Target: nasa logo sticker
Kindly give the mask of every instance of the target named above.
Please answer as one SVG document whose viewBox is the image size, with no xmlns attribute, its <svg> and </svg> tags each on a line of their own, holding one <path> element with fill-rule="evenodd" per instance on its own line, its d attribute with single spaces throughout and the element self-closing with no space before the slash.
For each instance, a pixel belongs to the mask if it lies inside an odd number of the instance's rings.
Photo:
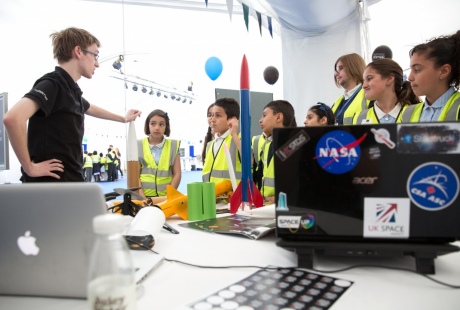
<svg viewBox="0 0 460 310">
<path fill-rule="evenodd" d="M 357 165 L 360 159 L 361 153 L 359 144 L 364 140 L 366 134 L 357 140 L 353 135 L 345 131 L 339 130 L 335 130 L 323 135 L 316 145 L 316 154 L 315 158 L 320 166 L 326 171 L 333 174 L 342 174 L 350 171 Z"/>
<path fill-rule="evenodd" d="M 419 207 L 425 210 L 432 211 L 438 211 L 448 207 L 456 200 L 459 192 L 459 180 L 457 175 L 452 168 L 443 163 L 437 162 L 430 162 L 421 165 L 414 169 L 408 179 L 407 184 L 407 192 L 412 202 Z"/>
</svg>

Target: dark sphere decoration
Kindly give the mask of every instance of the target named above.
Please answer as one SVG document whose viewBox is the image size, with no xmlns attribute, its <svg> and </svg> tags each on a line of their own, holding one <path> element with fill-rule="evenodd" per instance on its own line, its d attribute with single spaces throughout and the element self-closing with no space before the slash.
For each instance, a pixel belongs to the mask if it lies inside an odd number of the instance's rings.
<svg viewBox="0 0 460 310">
<path fill-rule="evenodd" d="M 387 58 L 392 59 L 393 54 L 391 49 L 388 46 L 384 45 L 380 45 L 382 46 L 378 46 L 373 52 L 372 57 L 372 61 L 379 59 Z"/>
<path fill-rule="evenodd" d="M 268 84 L 272 85 L 276 83 L 279 77 L 279 73 L 277 69 L 276 68 L 272 66 L 268 66 L 264 71 L 263 73 L 264 79 Z"/>
</svg>

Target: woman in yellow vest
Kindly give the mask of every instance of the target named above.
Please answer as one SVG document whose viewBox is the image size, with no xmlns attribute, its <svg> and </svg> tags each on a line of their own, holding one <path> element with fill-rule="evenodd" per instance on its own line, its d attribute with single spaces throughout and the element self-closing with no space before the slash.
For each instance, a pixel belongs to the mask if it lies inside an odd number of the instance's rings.
<svg viewBox="0 0 460 310">
<path fill-rule="evenodd" d="M 366 124 L 395 123 L 401 121 L 400 117 L 402 113 L 409 105 L 417 104 L 421 101 L 413 92 L 409 82 L 405 81 L 403 77 L 403 71 L 399 64 L 388 58 L 384 58 L 375 60 L 367 65 L 364 71 L 363 78 L 364 76 L 363 88 L 366 99 L 375 101 L 373 107 L 364 110 L 356 114 L 353 120 L 353 124 Z"/>
<path fill-rule="evenodd" d="M 409 52 L 410 56 L 410 66 L 411 70 L 408 79 L 414 92 L 417 96 L 425 96 L 424 102 L 407 108 L 402 115 L 402 122 L 427 122 L 450 121 L 458 121 L 460 118 L 460 93 L 458 92 L 460 84 L 460 29 L 455 34 L 448 36 L 442 36 L 425 43 L 417 45 Z"/>
<path fill-rule="evenodd" d="M 179 149 L 180 141 L 165 138 L 170 136 L 170 122 L 168 114 L 162 110 L 156 109 L 150 113 L 146 119 L 144 127 L 144 131 L 147 137 L 138 141 L 138 149 L 140 169 L 140 194 L 146 197 L 166 196 L 166 186 L 169 185 L 177 189 L 180 183 L 181 177 L 181 169 Z"/>
</svg>

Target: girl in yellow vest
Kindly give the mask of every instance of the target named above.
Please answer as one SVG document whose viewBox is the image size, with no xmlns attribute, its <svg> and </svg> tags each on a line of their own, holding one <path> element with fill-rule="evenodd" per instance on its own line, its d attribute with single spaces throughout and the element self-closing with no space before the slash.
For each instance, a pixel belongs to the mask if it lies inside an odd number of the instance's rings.
<svg viewBox="0 0 460 310">
<path fill-rule="evenodd" d="M 316 126 L 335 125 L 336 122 L 334 113 L 330 107 L 324 103 L 318 102 L 317 104 L 308 109 L 307 114 L 303 123 L 305 127 L 310 126 Z"/>
<path fill-rule="evenodd" d="M 403 77 L 403 71 L 399 64 L 388 58 L 384 58 L 375 60 L 367 65 L 364 71 L 363 78 L 364 76 L 363 88 L 366 99 L 375 101 L 373 107 L 364 110 L 356 114 L 353 120 L 353 124 L 368 124 L 391 123 L 401 122 L 400 116 L 407 106 L 414 104 L 418 104 L 421 100 L 413 93 L 409 82 L 405 81 Z"/>
<path fill-rule="evenodd" d="M 410 66 L 411 70 L 408 79 L 414 92 L 417 96 L 425 96 L 424 102 L 407 108 L 402 115 L 402 122 L 426 122 L 449 121 L 458 121 L 460 118 L 460 93 L 458 92 L 460 84 L 460 29 L 455 34 L 448 36 L 442 36 L 425 43 L 417 45 L 409 52 L 410 56 Z"/>
<path fill-rule="evenodd" d="M 238 102 L 232 98 L 218 98 L 212 107 L 211 128 L 214 132 L 214 138 L 207 148 L 206 158 L 204 164 L 202 172 L 202 178 L 203 182 L 212 182 L 216 183 L 230 179 L 229 168 L 224 150 L 223 143 L 226 144 L 229 150 L 232 163 L 235 173 L 236 182 L 238 183 L 241 178 L 241 162 L 240 158 L 241 150 L 241 142 L 238 133 L 238 120 L 240 112 L 240 108 Z"/>
<path fill-rule="evenodd" d="M 139 193 L 146 197 L 166 196 L 166 186 L 169 185 L 177 189 L 180 183 L 181 177 L 181 169 L 179 149 L 180 141 L 168 139 L 164 138 L 169 136 L 171 131 L 170 126 L 170 122 L 168 114 L 162 110 L 156 109 L 150 113 L 146 119 L 144 127 L 144 131 L 147 137 L 138 141 L 138 149 L 140 169 L 140 180 L 139 184 L 142 188 Z"/>
</svg>

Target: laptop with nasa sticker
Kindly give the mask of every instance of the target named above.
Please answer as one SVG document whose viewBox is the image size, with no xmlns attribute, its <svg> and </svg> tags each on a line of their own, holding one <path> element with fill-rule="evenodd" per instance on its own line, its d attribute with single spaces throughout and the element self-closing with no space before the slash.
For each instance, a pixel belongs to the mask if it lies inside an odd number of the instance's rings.
<svg viewBox="0 0 460 310">
<path fill-rule="evenodd" d="M 278 200 L 276 210 L 277 221 L 276 234 L 284 240 L 299 241 L 357 242 L 403 244 L 445 244 L 460 239 L 460 226 L 458 222 L 460 215 L 459 182 L 460 160 L 460 122 L 450 123 L 392 124 L 282 128 L 274 130 L 275 189 Z"/>
</svg>

